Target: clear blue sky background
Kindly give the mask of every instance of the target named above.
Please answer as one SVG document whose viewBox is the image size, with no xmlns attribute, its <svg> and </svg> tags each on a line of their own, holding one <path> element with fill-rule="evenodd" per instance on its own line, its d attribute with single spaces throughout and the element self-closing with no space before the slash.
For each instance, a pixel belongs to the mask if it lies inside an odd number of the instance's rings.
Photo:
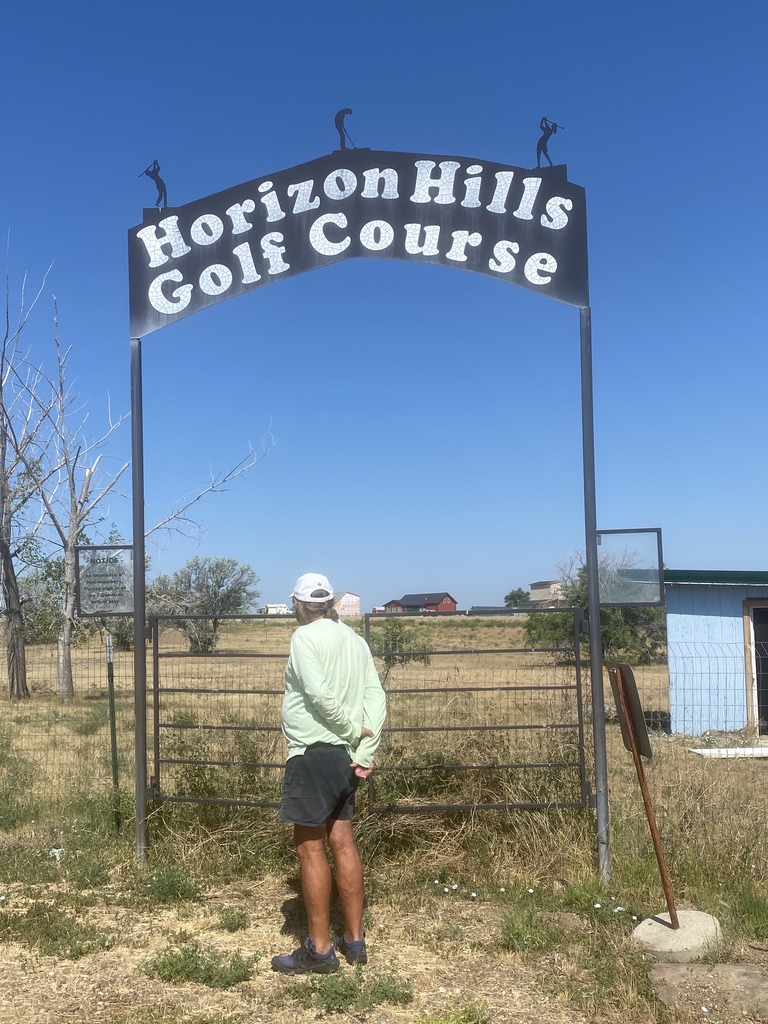
<svg viewBox="0 0 768 1024">
<path fill-rule="evenodd" d="M 3 125 L 0 167 L 0 230 L 10 232 L 11 308 L 16 308 L 23 273 L 32 285 L 54 264 L 26 337 L 36 357 L 50 359 L 54 293 L 76 388 L 89 407 L 93 434 L 105 421 L 108 394 L 114 410 L 129 410 L 127 231 L 155 201 L 154 185 L 139 173 L 157 157 L 174 206 L 335 150 L 334 112 L 349 105 L 348 128 L 356 146 L 466 157 L 532 167 L 542 114 L 566 126 L 550 141 L 550 153 L 587 192 L 593 332 L 598 527 L 662 527 L 666 563 L 673 568 L 768 569 L 766 434 L 766 42 L 768 7 L 762 0 L 724 4 L 555 0 L 539 5 L 499 0 L 483 2 L 348 4 L 235 2 L 167 4 L 5 0 L 0 16 Z M 198 509 L 201 537 L 166 536 L 151 546 L 152 572 L 169 572 L 197 553 L 248 561 L 260 576 L 263 600 L 285 601 L 297 574 L 311 568 L 328 573 L 337 588 L 360 593 L 364 609 L 416 590 L 449 590 L 462 606 L 501 603 L 507 590 L 558 575 L 555 566 L 584 545 L 578 310 L 477 275 L 392 261 L 351 260 L 215 306 L 144 339 L 147 523 L 271 431 L 280 441 L 250 476 Z M 130 536 L 130 500 L 114 498 L 107 517 Z M 109 458 L 130 458 L 129 425 L 110 444 Z"/>
</svg>

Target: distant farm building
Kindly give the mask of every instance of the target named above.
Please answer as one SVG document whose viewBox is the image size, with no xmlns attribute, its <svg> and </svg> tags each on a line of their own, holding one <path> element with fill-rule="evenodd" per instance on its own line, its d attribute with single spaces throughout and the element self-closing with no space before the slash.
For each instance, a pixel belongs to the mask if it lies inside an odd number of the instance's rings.
<svg viewBox="0 0 768 1024">
<path fill-rule="evenodd" d="M 403 613 L 421 613 L 425 612 L 442 613 L 456 612 L 457 608 L 457 601 L 447 592 L 434 592 L 430 593 L 407 594 L 398 600 L 391 600 L 383 606 L 386 613 L 390 614 Z"/>
<path fill-rule="evenodd" d="M 359 595 L 349 592 L 344 591 L 336 594 L 334 601 L 334 607 L 340 618 L 355 616 L 360 616 L 360 599 Z"/>
<path fill-rule="evenodd" d="M 549 606 L 556 604 L 562 601 L 562 583 L 559 581 L 538 581 L 530 584 L 530 603 L 539 604 Z"/>
<path fill-rule="evenodd" d="M 261 611 L 262 614 L 274 616 L 277 615 L 288 615 L 292 614 L 292 609 L 289 608 L 287 604 L 281 603 L 275 603 L 269 604 L 268 602 Z"/>
</svg>

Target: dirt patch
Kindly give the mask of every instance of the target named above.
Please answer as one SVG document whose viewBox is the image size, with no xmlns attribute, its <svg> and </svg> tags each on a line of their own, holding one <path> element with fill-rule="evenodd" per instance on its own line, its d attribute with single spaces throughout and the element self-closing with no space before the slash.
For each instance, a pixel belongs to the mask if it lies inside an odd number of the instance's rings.
<svg viewBox="0 0 768 1024">
<path fill-rule="evenodd" d="M 292 950 L 300 939 L 295 894 L 281 882 L 267 882 L 223 888 L 197 904 L 150 911 L 99 903 L 77 912 L 78 919 L 113 936 L 112 948 L 72 960 L 42 956 L 18 943 L 0 945 L 0 986 L 4 995 L 3 1021 L 21 1024 L 105 1024 L 118 1018 L 141 1019 L 142 1011 L 174 1011 L 174 1021 L 206 1019 L 240 1024 L 306 1022 L 318 1019 L 318 1011 L 274 1004 L 275 996 L 296 980 L 275 975 L 270 968 L 270 956 Z M 428 915 L 416 912 L 392 918 L 373 914 L 369 927 L 370 972 L 393 973 L 413 986 L 414 1002 L 404 1006 L 379 1005 L 374 1012 L 377 1024 L 410 1024 L 423 1014 L 463 1008 L 474 999 L 483 999 L 493 1024 L 588 1024 L 574 1009 L 543 993 L 535 971 L 513 954 L 495 951 L 492 944 L 501 912 L 498 908 L 456 902 Z M 167 944 L 171 936 L 182 934 L 223 951 L 239 951 L 245 956 L 260 954 L 251 979 L 227 990 L 215 990 L 196 983 L 168 984 L 147 977 L 140 968 Z M 247 928 L 232 934 L 219 927 L 218 910 L 236 905 L 248 911 L 251 921 Z M 10 887 L 5 905 L 20 908 L 30 900 L 17 898 Z M 49 887 L 41 887 L 40 898 L 52 898 Z"/>
<path fill-rule="evenodd" d="M 728 1024 L 732 1021 L 768 1021 L 768 947 L 761 943 L 741 943 L 734 948 L 733 955 L 737 962 L 717 964 L 684 964 L 656 963 L 649 971 L 650 980 L 659 999 L 666 1005 L 673 1007 L 680 1015 L 685 1013 L 700 1020 L 705 1019 L 714 1024 Z"/>
<path fill-rule="evenodd" d="M 730 1020 L 735 1016 L 738 1020 L 768 1021 L 768 972 L 762 967 L 746 964 L 691 965 L 669 964 L 658 964 L 650 971 L 650 978 L 659 999 L 667 1005 L 705 1016 L 708 1021 Z"/>
<path fill-rule="evenodd" d="M 0 1018 L 9 1024 L 140 1024 L 144 1021 L 198 1024 L 308 1024 L 325 1016 L 321 1011 L 278 1002 L 280 994 L 297 982 L 271 972 L 270 957 L 292 950 L 301 939 L 302 912 L 294 891 L 281 879 L 221 887 L 197 903 L 155 908 L 120 905 L 120 892 L 106 887 L 91 898 L 51 886 L 6 888 L 4 907 L 21 911 L 38 899 L 74 906 L 77 919 L 111 936 L 111 948 L 73 960 L 43 956 L 19 943 L 0 944 L 0 982 L 4 1006 Z M 559 954 L 545 954 L 529 960 L 495 946 L 505 909 L 468 900 L 454 899 L 404 913 L 373 906 L 368 924 L 370 961 L 366 971 L 376 974 L 391 973 L 411 984 L 415 1001 L 405 1006 L 382 1004 L 366 1015 L 377 1024 L 412 1024 L 425 1015 L 460 1010 L 474 1000 L 483 1000 L 491 1024 L 610 1024 L 642 1018 L 614 1008 L 582 1014 L 557 993 L 557 977 L 570 968 Z M 746 944 L 732 952 L 737 963 L 725 965 L 668 965 L 647 963 L 658 1000 L 670 1006 L 675 1024 L 706 1020 L 718 1024 L 768 1021 L 768 948 Z M 141 970 L 148 960 L 182 935 L 218 950 L 258 956 L 251 979 L 224 991 L 195 983 L 170 984 L 147 977 Z M 221 927 L 219 911 L 236 906 L 250 915 L 249 927 L 232 934 Z M 579 927 L 577 917 L 570 915 L 561 925 L 565 933 Z M 354 1014 L 330 1014 L 331 1019 L 355 1020 Z"/>
</svg>

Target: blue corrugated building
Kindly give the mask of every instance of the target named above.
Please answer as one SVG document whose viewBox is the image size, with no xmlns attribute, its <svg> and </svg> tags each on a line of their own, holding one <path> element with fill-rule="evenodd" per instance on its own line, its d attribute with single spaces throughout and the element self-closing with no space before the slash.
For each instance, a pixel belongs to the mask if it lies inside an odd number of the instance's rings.
<svg viewBox="0 0 768 1024">
<path fill-rule="evenodd" d="M 668 639 L 670 726 L 672 732 L 697 736 L 712 730 L 731 732 L 749 729 L 768 735 L 768 572 L 757 571 L 749 572 L 664 569 Z"/>
</svg>

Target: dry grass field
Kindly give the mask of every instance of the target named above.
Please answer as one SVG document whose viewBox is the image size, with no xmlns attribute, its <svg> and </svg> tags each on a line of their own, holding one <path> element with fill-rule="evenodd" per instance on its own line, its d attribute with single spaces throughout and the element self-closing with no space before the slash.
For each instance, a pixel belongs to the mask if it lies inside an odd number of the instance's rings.
<svg viewBox="0 0 768 1024">
<path fill-rule="evenodd" d="M 694 984 L 672 1009 L 661 1004 L 648 982 L 648 965 L 631 947 L 632 922 L 665 907 L 630 754 L 623 748 L 606 679 L 612 880 L 604 883 L 596 869 L 594 818 L 589 809 L 373 813 L 362 789 L 358 831 L 369 883 L 366 925 L 373 953 L 364 980 L 345 967 L 335 987 L 302 984 L 270 973 L 268 957 L 292 948 L 302 935 L 293 852 L 273 809 L 165 803 L 151 809 L 149 863 L 135 864 L 131 815 L 134 727 L 131 653 L 114 655 L 117 756 L 123 829 L 114 833 L 109 706 L 104 648 L 96 638 L 75 653 L 76 698 L 63 705 L 56 696 L 54 651 L 30 650 L 31 700 L 6 705 L 0 725 L 0 979 L 5 999 L 0 1020 L 22 1024 L 239 1024 L 305 1022 L 329 1017 L 429 1024 L 522 1024 L 594 1021 L 727 1022 L 761 1019 Z M 575 688 L 574 668 L 525 649 L 520 620 L 466 619 L 431 623 L 428 658 L 388 666 L 389 729 L 380 751 L 377 805 L 498 801 L 554 803 L 580 797 L 579 771 L 571 763 L 583 727 L 587 775 L 591 777 L 591 698 L 586 664 L 581 694 Z M 224 624 L 215 657 L 191 659 L 177 630 L 164 630 L 155 651 L 160 668 L 159 700 L 149 697 L 150 775 L 154 768 L 155 714 L 159 727 L 160 791 L 167 794 L 277 799 L 283 751 L 279 725 L 283 665 L 294 623 L 291 619 Z M 768 807 L 764 761 L 703 759 L 690 753 L 691 739 L 653 731 L 646 771 L 679 906 L 715 913 L 727 939 L 720 960 L 761 965 L 768 941 Z M 636 669 L 643 705 L 658 710 L 668 707 L 664 666 Z M 223 984 L 224 965 L 237 956 L 246 962 L 242 979 Z M 161 961 L 179 973 L 157 973 Z"/>
<path fill-rule="evenodd" d="M 587 774 L 591 775 L 592 715 L 588 663 L 582 663 L 582 691 L 578 693 L 573 665 L 555 664 L 547 654 L 526 652 L 522 619 L 461 617 L 405 623 L 431 648 L 426 664 L 414 659 L 389 667 L 386 682 L 389 699 L 388 731 L 379 753 L 379 802 L 417 804 L 435 802 L 424 772 L 433 767 L 440 802 L 477 802 L 479 776 L 490 786 L 490 775 L 483 767 L 510 764 L 573 763 L 580 734 L 584 739 Z M 190 779 L 209 796 L 249 786 L 248 799 L 275 800 L 284 753 L 279 723 L 283 668 L 294 620 L 265 618 L 223 623 L 215 656 L 190 657 L 186 640 L 175 628 L 162 628 L 157 649 L 148 651 L 148 774 L 159 776 L 161 793 L 182 794 Z M 74 652 L 76 699 L 62 704 L 55 691 L 55 648 L 33 647 L 28 652 L 31 700 L 7 705 L 0 723 L 0 744 L 5 776 L 19 781 L 2 789 L 6 803 L 34 803 L 39 799 L 64 805 L 72 793 L 109 791 L 113 772 L 104 638 L 95 637 Z M 646 767 L 663 807 L 682 775 L 700 773 L 707 778 L 763 778 L 762 764 L 746 761 L 702 765 L 690 752 L 691 739 L 652 732 L 654 759 Z M 132 793 L 134 751 L 133 654 L 116 651 L 114 665 L 117 768 L 120 787 Z M 578 770 L 539 772 L 507 769 L 500 794 L 498 773 L 489 799 L 527 802 L 526 778 L 532 779 L 533 798 L 546 802 L 579 800 Z M 622 745 L 607 677 L 606 681 L 607 742 L 612 790 L 631 801 L 636 789 L 631 758 Z M 643 708 L 664 711 L 669 707 L 666 665 L 635 668 Z M 173 761 L 229 761 L 206 773 Z M 159 668 L 159 700 L 155 700 L 151 685 L 154 654 Z M 474 765 L 470 772 L 452 772 L 457 765 Z M 242 763 L 266 766 L 243 773 Z M 160 764 L 155 765 L 154 739 L 157 735 Z M 383 624 L 372 620 L 373 637 Z"/>
</svg>

